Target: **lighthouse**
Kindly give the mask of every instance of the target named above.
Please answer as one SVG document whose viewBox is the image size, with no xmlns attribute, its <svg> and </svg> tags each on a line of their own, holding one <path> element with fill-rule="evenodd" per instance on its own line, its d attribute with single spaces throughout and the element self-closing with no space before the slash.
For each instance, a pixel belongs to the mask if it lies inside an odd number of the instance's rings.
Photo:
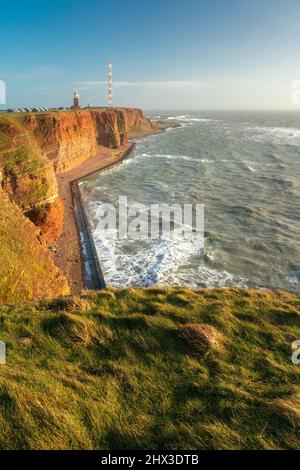
<svg viewBox="0 0 300 470">
<path fill-rule="evenodd" d="M 79 91 L 74 91 L 73 94 L 73 108 L 76 109 L 80 108 L 80 96 L 78 92 Z"/>
</svg>

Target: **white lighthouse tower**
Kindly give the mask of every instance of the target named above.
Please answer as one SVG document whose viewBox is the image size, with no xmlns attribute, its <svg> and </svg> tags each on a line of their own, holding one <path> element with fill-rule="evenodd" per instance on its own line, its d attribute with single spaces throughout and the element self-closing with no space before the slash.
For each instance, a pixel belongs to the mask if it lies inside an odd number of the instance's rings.
<svg viewBox="0 0 300 470">
<path fill-rule="evenodd" d="M 73 94 L 73 108 L 76 109 L 80 108 L 80 95 L 78 91 L 74 91 Z"/>
</svg>

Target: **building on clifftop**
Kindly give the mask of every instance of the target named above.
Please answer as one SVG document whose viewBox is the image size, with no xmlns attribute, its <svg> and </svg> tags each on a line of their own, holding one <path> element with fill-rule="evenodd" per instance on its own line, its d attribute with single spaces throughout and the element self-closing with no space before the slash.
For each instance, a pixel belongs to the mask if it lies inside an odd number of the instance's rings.
<svg viewBox="0 0 300 470">
<path fill-rule="evenodd" d="M 73 94 L 73 108 L 76 109 L 80 108 L 80 96 L 78 92 L 79 91 L 74 91 Z"/>
</svg>

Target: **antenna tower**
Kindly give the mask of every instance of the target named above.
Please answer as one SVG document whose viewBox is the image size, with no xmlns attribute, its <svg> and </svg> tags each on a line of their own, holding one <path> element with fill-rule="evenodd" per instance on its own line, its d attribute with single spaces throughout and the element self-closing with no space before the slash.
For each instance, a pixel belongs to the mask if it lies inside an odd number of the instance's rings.
<svg viewBox="0 0 300 470">
<path fill-rule="evenodd" d="M 113 106 L 113 92 L 112 75 L 112 63 L 110 60 L 108 63 L 108 106 L 111 107 Z"/>
</svg>

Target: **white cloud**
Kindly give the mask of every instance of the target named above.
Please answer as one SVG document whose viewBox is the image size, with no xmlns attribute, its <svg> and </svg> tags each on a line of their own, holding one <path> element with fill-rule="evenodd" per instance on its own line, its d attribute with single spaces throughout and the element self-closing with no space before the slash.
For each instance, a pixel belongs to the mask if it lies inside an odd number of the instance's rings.
<svg viewBox="0 0 300 470">
<path fill-rule="evenodd" d="M 113 84 L 114 88 L 133 87 L 148 89 L 159 89 L 163 88 L 171 90 L 171 89 L 184 88 L 199 88 L 203 89 L 212 86 L 218 82 L 216 81 L 211 81 L 189 80 L 169 80 L 164 81 L 158 80 L 156 81 L 138 81 L 134 82 L 124 81 L 114 81 Z M 107 81 L 94 81 L 85 81 L 75 82 L 74 85 L 79 90 L 93 90 L 98 88 L 101 86 L 106 86 L 108 85 Z"/>
</svg>

